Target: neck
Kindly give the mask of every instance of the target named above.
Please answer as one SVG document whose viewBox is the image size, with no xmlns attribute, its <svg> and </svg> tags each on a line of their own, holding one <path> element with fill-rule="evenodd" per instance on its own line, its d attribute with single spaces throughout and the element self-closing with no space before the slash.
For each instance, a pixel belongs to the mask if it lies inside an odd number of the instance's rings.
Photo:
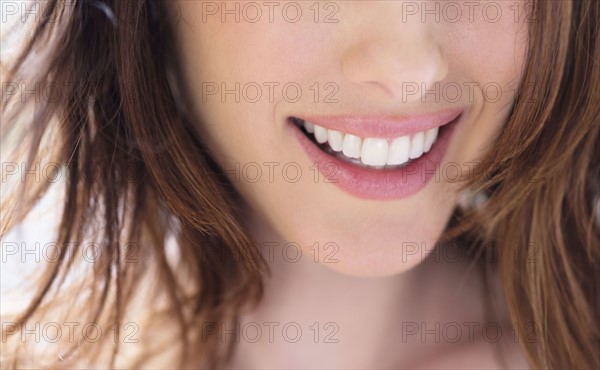
<svg viewBox="0 0 600 370">
<path fill-rule="evenodd" d="M 375 363 L 393 367 L 409 358 L 414 359 L 430 354 L 432 347 L 441 344 L 436 340 L 435 323 L 484 321 L 484 309 L 481 297 L 482 286 L 476 269 L 468 269 L 468 261 L 450 261 L 446 258 L 429 258 L 408 272 L 392 276 L 372 278 L 349 276 L 334 271 L 326 262 L 335 263 L 332 259 L 327 260 L 321 255 L 316 258 L 313 252 L 301 251 L 299 245 L 286 241 L 263 224 L 252 224 L 251 233 L 254 240 L 261 247 L 272 274 L 265 278 L 265 295 L 259 306 L 241 317 L 239 342 L 233 367 L 240 366 L 249 368 L 314 366 L 321 367 L 350 368 L 355 367 L 368 368 Z M 423 339 L 421 330 L 428 330 L 427 338 Z"/>
</svg>

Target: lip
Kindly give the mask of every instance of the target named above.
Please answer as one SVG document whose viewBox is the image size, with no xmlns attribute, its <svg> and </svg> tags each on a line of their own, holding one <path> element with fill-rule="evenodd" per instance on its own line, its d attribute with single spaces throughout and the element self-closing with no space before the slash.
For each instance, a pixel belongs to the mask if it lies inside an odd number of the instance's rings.
<svg viewBox="0 0 600 370">
<path fill-rule="evenodd" d="M 441 125 L 439 134 L 436 141 L 429 152 L 399 168 L 392 168 L 374 169 L 353 164 L 326 153 L 320 148 L 294 123 L 292 118 L 288 118 L 288 126 L 299 141 L 300 145 L 325 179 L 324 182 L 332 183 L 342 190 L 358 198 L 372 200 L 390 200 L 406 198 L 422 190 L 433 178 L 440 171 L 440 167 L 454 133 L 455 128 L 461 121 L 462 114 L 460 112 L 454 119 Z M 422 123 L 412 120 L 413 125 L 401 132 L 411 132 L 417 127 L 429 128 L 437 126 L 428 126 L 434 122 L 441 122 L 432 120 Z M 367 130 L 371 136 L 373 120 L 365 122 L 368 128 L 359 131 L 363 133 Z M 352 118 L 349 122 L 358 123 L 358 118 Z M 350 132 L 345 126 L 342 132 Z M 400 131 L 396 129 L 393 135 Z M 331 124 L 323 127 L 332 127 Z M 338 120 L 336 124 L 343 122 Z"/>
<path fill-rule="evenodd" d="M 353 115 L 309 116 L 293 116 L 325 128 L 355 135 L 364 138 L 393 138 L 410 135 L 433 128 L 443 126 L 453 121 L 462 114 L 463 109 L 453 109 L 426 115 L 412 116 L 359 116 Z"/>
</svg>

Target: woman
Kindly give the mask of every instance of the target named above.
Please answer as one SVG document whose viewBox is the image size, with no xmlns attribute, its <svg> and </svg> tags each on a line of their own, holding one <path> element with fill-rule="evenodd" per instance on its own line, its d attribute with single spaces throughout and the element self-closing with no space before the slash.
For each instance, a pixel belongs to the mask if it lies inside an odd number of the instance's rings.
<svg viewBox="0 0 600 370">
<path fill-rule="evenodd" d="M 45 181 L 24 180 L 2 201 L 2 235 L 19 223 L 60 174 L 65 191 L 58 236 L 29 306 L 3 323 L 3 362 L 12 367 L 29 366 L 320 368 L 599 368 L 599 316 L 600 84 L 600 5 L 597 1 L 425 2 L 397 1 L 357 2 L 57 1 L 41 2 L 30 39 L 3 80 L 3 136 L 17 144 L 10 163 L 26 163 L 21 170 L 46 171 Z M 56 331 L 74 327 L 73 335 L 45 335 L 46 357 L 39 355 L 25 332 L 56 322 Z"/>
</svg>

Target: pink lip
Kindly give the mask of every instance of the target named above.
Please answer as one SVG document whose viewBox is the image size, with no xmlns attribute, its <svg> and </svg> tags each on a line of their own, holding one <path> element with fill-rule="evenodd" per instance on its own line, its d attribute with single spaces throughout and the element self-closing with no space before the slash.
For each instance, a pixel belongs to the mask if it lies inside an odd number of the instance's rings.
<svg viewBox="0 0 600 370">
<path fill-rule="evenodd" d="M 439 179 L 441 163 L 449 145 L 456 126 L 460 121 L 460 115 L 440 130 L 437 140 L 429 151 L 420 157 L 397 169 L 374 169 L 353 164 L 326 153 L 307 137 L 305 133 L 289 118 L 288 126 L 293 131 L 310 160 L 317 166 L 319 171 L 327 180 L 346 192 L 358 198 L 376 200 L 386 200 L 399 199 L 411 196 L 425 187 L 435 175 Z M 345 126 L 343 131 L 348 132 Z"/>
<path fill-rule="evenodd" d="M 386 116 L 354 116 L 350 115 L 334 116 L 294 116 L 296 117 L 328 129 L 349 133 L 364 138 L 393 138 L 401 136 L 407 136 L 436 127 L 442 126 L 456 119 L 464 110 L 459 109 L 455 109 L 427 115 L 402 117 Z"/>
</svg>

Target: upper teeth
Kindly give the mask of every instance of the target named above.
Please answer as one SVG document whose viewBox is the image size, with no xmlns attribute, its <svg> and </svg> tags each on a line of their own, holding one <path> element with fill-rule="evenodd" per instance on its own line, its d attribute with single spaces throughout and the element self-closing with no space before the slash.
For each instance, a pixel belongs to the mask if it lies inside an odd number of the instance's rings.
<svg viewBox="0 0 600 370">
<path fill-rule="evenodd" d="M 336 152 L 341 152 L 348 158 L 360 159 L 363 164 L 373 166 L 396 165 L 401 165 L 412 159 L 418 158 L 430 150 L 437 137 L 439 128 L 438 127 L 432 128 L 426 131 L 419 132 L 411 136 L 402 136 L 391 139 L 383 138 L 362 138 L 358 136 L 333 130 L 330 130 L 307 121 L 303 121 L 303 125 L 306 131 L 313 134 L 317 142 L 321 144 L 328 142 L 331 149 Z"/>
</svg>

